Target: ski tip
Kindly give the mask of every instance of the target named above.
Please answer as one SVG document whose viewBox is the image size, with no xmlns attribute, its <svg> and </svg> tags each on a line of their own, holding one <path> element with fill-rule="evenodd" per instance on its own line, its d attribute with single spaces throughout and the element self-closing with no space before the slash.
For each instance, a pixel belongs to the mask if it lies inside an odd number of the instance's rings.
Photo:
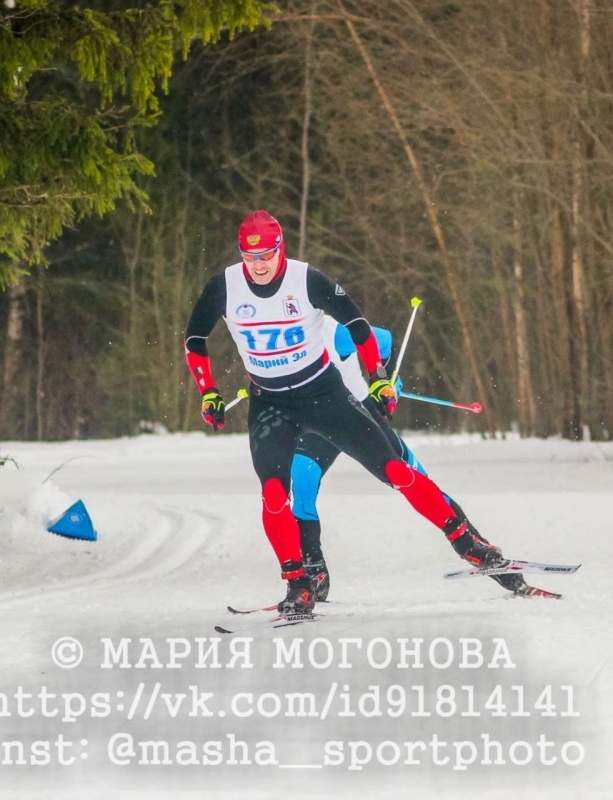
<svg viewBox="0 0 613 800">
<path fill-rule="evenodd" d="M 555 565 L 550 566 L 545 564 L 542 570 L 543 573 L 554 574 L 558 573 L 565 574 L 573 574 L 579 570 L 582 564 L 572 565 L 558 567 Z"/>
<path fill-rule="evenodd" d="M 226 634 L 231 634 L 234 632 L 218 625 L 214 625 L 214 630 L 219 633 Z"/>
<path fill-rule="evenodd" d="M 227 611 L 235 615 L 243 615 L 254 614 L 261 611 L 262 612 L 277 611 L 277 604 L 269 606 L 261 607 L 245 610 L 237 609 L 229 605 L 226 607 Z"/>
</svg>

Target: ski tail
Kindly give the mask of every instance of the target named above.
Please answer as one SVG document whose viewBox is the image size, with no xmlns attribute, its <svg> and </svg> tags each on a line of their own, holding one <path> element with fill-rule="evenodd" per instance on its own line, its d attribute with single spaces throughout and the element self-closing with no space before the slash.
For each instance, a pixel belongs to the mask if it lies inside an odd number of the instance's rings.
<svg viewBox="0 0 613 800">
<path fill-rule="evenodd" d="M 527 585 L 521 590 L 515 592 L 518 596 L 525 597 L 540 597 L 552 599 L 562 599 L 562 594 Z"/>
</svg>

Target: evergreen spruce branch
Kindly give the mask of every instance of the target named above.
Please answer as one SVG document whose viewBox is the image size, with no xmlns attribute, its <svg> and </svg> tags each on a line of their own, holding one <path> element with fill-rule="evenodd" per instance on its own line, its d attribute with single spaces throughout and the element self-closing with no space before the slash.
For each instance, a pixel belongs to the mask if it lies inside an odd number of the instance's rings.
<svg viewBox="0 0 613 800">
<path fill-rule="evenodd" d="M 201 40 L 205 45 L 218 40 L 223 33 L 232 38 L 242 31 L 270 25 L 270 19 L 277 11 L 276 6 L 256 0 L 158 0 L 147 5 L 105 12 L 98 3 L 67 4 L 59 0 L 22 0 L 12 8 L 0 4 L 0 118 L 7 123 L 0 128 L 0 288 L 5 288 L 24 272 L 25 264 L 45 263 L 44 250 L 66 228 L 93 213 L 103 215 L 114 209 L 121 198 L 131 210 L 141 205 L 148 212 L 147 193 L 137 184 L 140 177 L 154 174 L 154 164 L 137 150 L 134 134 L 137 127 L 151 127 L 159 121 L 159 92 L 167 92 L 176 57 L 187 58 L 193 41 Z"/>
</svg>

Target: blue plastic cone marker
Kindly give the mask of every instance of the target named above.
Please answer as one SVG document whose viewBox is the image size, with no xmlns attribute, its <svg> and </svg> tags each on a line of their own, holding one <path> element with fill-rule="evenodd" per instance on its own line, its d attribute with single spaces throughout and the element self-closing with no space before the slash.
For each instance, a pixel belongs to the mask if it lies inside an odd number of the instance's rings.
<svg viewBox="0 0 613 800">
<path fill-rule="evenodd" d="M 72 538 L 93 541 L 97 540 L 97 534 L 93 526 L 91 519 L 83 502 L 79 500 L 68 509 L 59 517 L 47 526 L 47 531 L 57 534 Z"/>
</svg>

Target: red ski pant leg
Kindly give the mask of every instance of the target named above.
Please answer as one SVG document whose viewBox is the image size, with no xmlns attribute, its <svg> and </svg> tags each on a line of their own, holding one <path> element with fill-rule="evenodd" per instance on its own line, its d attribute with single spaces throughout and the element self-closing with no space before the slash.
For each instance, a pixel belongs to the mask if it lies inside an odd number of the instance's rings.
<svg viewBox="0 0 613 800">
<path fill-rule="evenodd" d="M 401 492 L 416 511 L 442 530 L 449 519 L 455 515 L 441 491 L 432 480 L 411 467 L 399 457 L 399 453 L 395 451 L 385 426 L 378 420 L 377 411 L 371 413 L 362 405 L 355 402 L 341 382 L 339 389 L 319 400 L 310 420 L 311 429 L 326 437 L 329 442 L 355 459 L 380 480 L 390 484 Z"/>
<path fill-rule="evenodd" d="M 386 474 L 392 486 L 401 492 L 404 496 L 418 512 L 440 529 L 444 527 L 449 518 L 455 516 L 446 499 L 434 482 L 402 461 L 389 461 L 385 467 Z"/>
<path fill-rule="evenodd" d="M 288 494 L 278 478 L 272 478 L 265 481 L 263 488 L 263 510 L 262 514 L 263 524 L 266 534 L 281 565 L 291 561 L 299 566 L 302 558 L 300 544 L 300 534 L 297 522 L 291 510 Z M 282 574 L 287 579 L 303 575 L 304 571 L 300 566 L 296 569 Z"/>
<path fill-rule="evenodd" d="M 251 399 L 249 413 L 250 448 L 254 468 L 261 482 L 263 503 L 262 520 L 266 534 L 281 566 L 283 579 L 289 579 L 304 576 L 300 542 L 300 531 L 289 502 L 291 479 L 291 465 L 300 431 L 297 425 L 289 420 L 280 408 L 274 403 L 256 397 Z"/>
</svg>

